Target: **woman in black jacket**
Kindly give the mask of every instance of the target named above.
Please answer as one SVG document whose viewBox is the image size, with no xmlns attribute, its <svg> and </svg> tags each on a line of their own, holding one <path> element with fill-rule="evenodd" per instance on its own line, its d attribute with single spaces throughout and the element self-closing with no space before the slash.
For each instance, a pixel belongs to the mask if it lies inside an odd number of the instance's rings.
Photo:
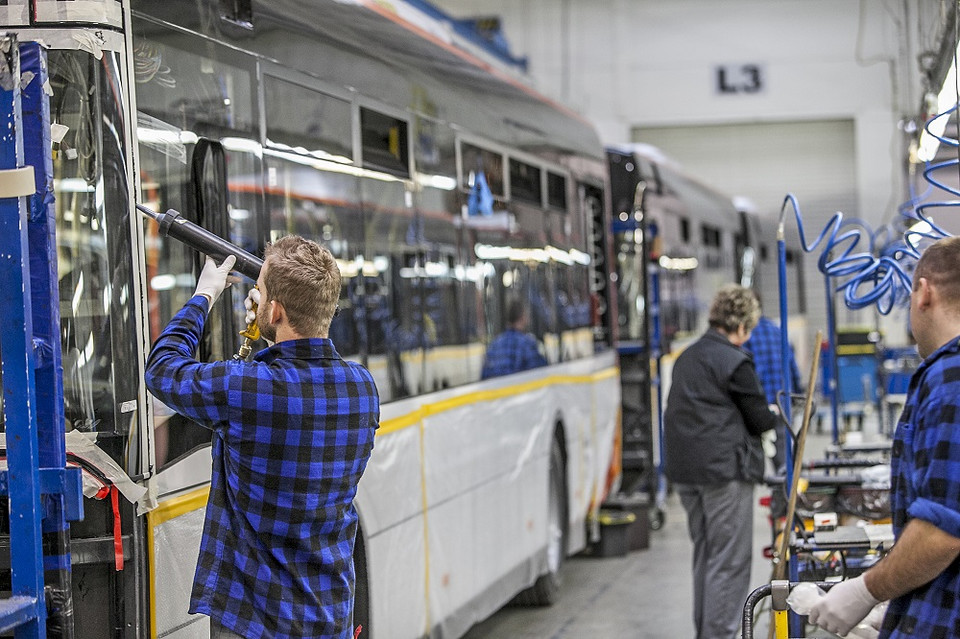
<svg viewBox="0 0 960 639">
<path fill-rule="evenodd" d="M 760 306 L 752 290 L 732 284 L 719 290 L 712 303 L 709 316 L 709 330 L 676 359 L 664 420 L 665 474 L 674 484 L 688 516 L 688 529 L 694 545 L 694 619 L 697 639 L 730 639 L 736 636 L 743 604 L 749 591 L 752 543 L 753 485 L 762 480 L 764 468 L 761 434 L 775 427 L 778 417 L 768 406 L 750 355 L 741 348 L 760 318 Z"/>
</svg>

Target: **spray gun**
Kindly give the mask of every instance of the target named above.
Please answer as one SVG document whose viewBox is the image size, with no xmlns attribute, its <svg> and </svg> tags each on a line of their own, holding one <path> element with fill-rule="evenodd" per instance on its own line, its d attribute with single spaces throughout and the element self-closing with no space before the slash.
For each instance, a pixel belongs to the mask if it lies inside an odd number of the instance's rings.
<svg viewBox="0 0 960 639">
<path fill-rule="evenodd" d="M 237 260 L 233 269 L 256 281 L 258 279 L 264 261 L 181 216 L 180 212 L 170 209 L 162 214 L 137 203 L 136 208 L 147 217 L 156 221 L 161 235 L 171 237 L 219 262 L 223 261 L 229 255 L 234 255 Z M 260 330 L 255 319 L 239 334 L 244 340 L 235 359 L 245 359 L 251 351 L 253 343 L 260 338 Z M 256 311 L 255 305 L 252 310 Z"/>
</svg>

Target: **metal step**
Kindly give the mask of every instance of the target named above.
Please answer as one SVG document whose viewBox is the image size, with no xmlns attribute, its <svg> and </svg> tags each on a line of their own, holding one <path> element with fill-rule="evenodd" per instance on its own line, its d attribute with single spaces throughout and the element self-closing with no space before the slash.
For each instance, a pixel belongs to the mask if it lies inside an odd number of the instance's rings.
<svg viewBox="0 0 960 639">
<path fill-rule="evenodd" d="M 0 633 L 7 632 L 32 620 L 37 617 L 37 599 L 33 597 L 21 596 L 14 596 L 7 599 L 0 599 Z"/>
</svg>

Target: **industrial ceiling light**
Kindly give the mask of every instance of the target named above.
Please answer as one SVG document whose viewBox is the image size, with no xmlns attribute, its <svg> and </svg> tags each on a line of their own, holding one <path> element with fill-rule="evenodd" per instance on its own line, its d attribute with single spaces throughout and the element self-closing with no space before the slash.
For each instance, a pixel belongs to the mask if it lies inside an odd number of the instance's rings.
<svg viewBox="0 0 960 639">
<path fill-rule="evenodd" d="M 935 157 L 948 120 L 948 111 L 956 110 L 958 99 L 957 74 L 956 61 L 960 51 L 960 43 L 958 43 L 958 49 L 954 56 L 939 93 L 936 97 L 936 105 L 932 104 L 932 95 L 928 95 L 927 104 L 928 113 L 933 106 L 935 115 L 922 130 L 917 155 L 918 162 L 931 162 Z"/>
</svg>

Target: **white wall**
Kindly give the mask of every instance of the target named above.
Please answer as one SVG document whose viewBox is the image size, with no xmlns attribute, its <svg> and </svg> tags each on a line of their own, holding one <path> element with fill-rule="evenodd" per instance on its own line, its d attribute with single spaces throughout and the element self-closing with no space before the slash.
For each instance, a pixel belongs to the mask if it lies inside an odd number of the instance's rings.
<svg viewBox="0 0 960 639">
<path fill-rule="evenodd" d="M 919 51 L 937 48 L 943 2 L 937 0 L 565 0 L 434 0 L 435 4 L 456 17 L 500 15 L 513 54 L 529 56 L 531 80 L 539 90 L 574 107 L 596 124 L 605 143 L 632 142 L 631 131 L 689 125 L 709 136 L 731 124 L 847 120 L 854 122 L 853 182 L 836 207 L 877 227 L 891 220 L 905 194 L 903 162 L 907 140 L 898 123 L 919 111 L 924 82 L 917 63 Z M 717 67 L 723 65 L 737 72 L 742 65 L 758 65 L 763 75 L 760 92 L 727 94 L 717 90 Z M 739 182 L 717 184 L 732 195 L 752 196 L 766 191 L 752 184 L 749 175 Z M 771 149 L 772 162 L 790 171 L 791 148 Z M 842 317 L 843 322 L 868 325 L 876 320 L 868 310 L 862 317 Z M 782 202 L 755 199 L 760 211 L 777 212 Z M 697 175 L 711 183 L 710 170 L 700 166 Z M 811 327 L 825 325 L 823 317 L 809 317 Z M 810 296 L 823 297 L 823 291 L 808 284 Z M 808 193 L 808 200 L 819 201 L 827 194 Z"/>
</svg>

